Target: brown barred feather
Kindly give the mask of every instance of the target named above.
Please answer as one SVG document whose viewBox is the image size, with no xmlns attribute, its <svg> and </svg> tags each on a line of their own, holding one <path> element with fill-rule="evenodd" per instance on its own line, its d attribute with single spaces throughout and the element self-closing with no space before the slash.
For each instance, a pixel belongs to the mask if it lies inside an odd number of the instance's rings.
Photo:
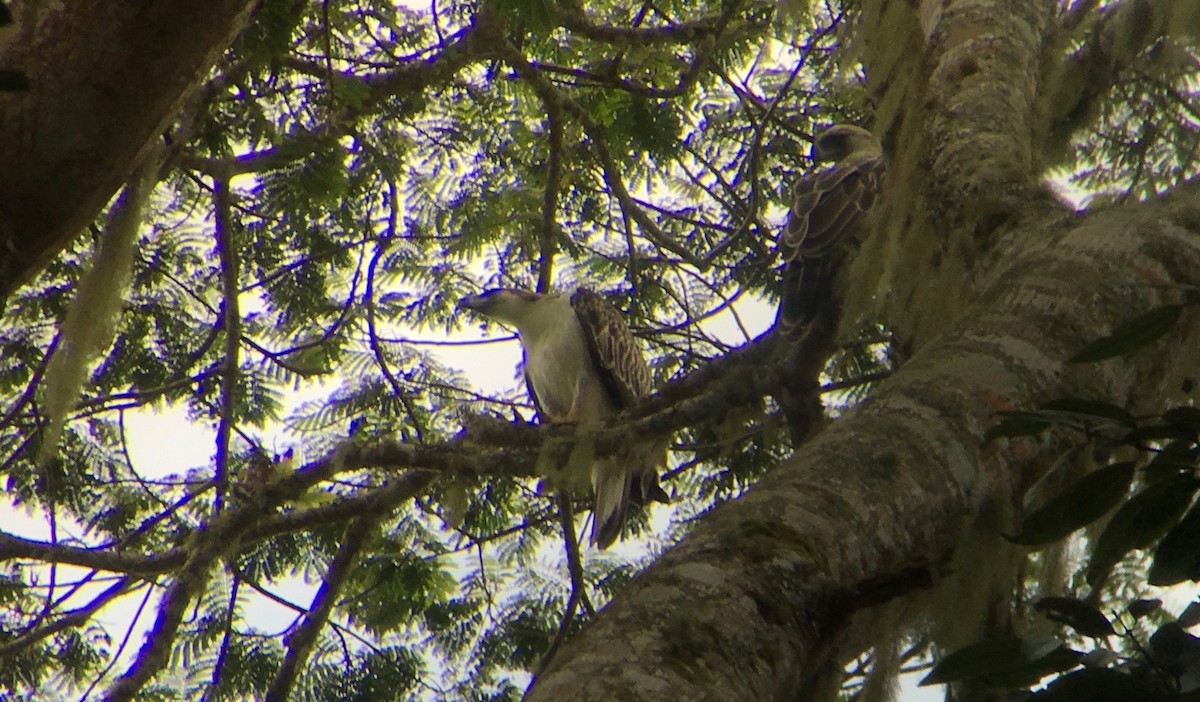
<svg viewBox="0 0 1200 702">
<path fill-rule="evenodd" d="M 801 335 L 815 316 L 832 297 L 833 278 L 845 255 L 862 241 L 866 217 L 879 193 L 885 170 L 884 162 L 876 145 L 849 154 L 831 168 L 801 178 L 794 187 L 788 220 L 779 238 L 780 253 L 785 263 L 778 323 L 783 333 L 793 339 Z M 825 133 L 840 131 L 862 141 L 870 141 L 869 133 L 855 127 L 838 126 Z"/>
<path fill-rule="evenodd" d="M 586 288 L 580 288 L 571 296 L 571 303 L 584 334 L 594 364 L 613 405 L 620 411 L 631 408 L 652 392 L 651 374 L 640 349 L 622 314 L 600 295 Z M 601 548 L 609 546 L 618 536 L 630 503 L 645 504 L 651 501 L 667 502 L 668 497 L 658 484 L 658 470 L 665 462 L 665 446 L 654 442 L 648 444 L 634 440 L 621 454 L 593 466 L 593 486 L 595 494 L 591 540 Z"/>
<path fill-rule="evenodd" d="M 639 347 L 622 314 L 600 295 L 586 288 L 580 288 L 571 296 L 571 304 L 582 327 L 594 363 L 599 370 L 606 389 L 614 405 L 621 410 L 631 408 L 642 398 L 650 394 L 652 387 L 650 372 Z"/>
</svg>

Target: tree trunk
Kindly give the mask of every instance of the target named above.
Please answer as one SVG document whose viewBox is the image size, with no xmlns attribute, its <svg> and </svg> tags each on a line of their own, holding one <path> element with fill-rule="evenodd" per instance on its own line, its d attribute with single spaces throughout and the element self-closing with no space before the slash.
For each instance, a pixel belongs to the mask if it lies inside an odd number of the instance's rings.
<svg viewBox="0 0 1200 702">
<path fill-rule="evenodd" d="M 94 218 L 178 112 L 189 89 L 199 81 L 245 25 L 256 3 L 251 0 L 183 0 L 179 2 L 76 0 L 63 3 L 43 3 L 18 0 L 11 5 L 16 24 L 0 31 L 0 70 L 20 73 L 28 82 L 28 88 L 0 92 L 0 271 L 0 300 L 39 270 Z"/>
</svg>

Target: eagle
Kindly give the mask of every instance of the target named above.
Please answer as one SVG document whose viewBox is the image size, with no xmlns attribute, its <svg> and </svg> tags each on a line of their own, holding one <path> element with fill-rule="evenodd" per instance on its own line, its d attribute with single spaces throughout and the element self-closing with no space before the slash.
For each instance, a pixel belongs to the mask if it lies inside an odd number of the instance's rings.
<svg viewBox="0 0 1200 702">
<path fill-rule="evenodd" d="M 840 305 L 841 291 L 834 289 L 836 275 L 846 254 L 861 242 L 866 216 L 878 196 L 885 169 L 880 142 L 869 132 L 857 126 L 841 124 L 828 128 L 814 139 L 813 158 L 816 163 L 833 163 L 832 167 L 804 175 L 794 186 L 787 223 L 779 236 L 778 249 L 784 262 L 782 293 L 777 325 L 787 338 L 796 339 L 802 336 L 821 310 Z"/>
<path fill-rule="evenodd" d="M 524 374 L 529 395 L 542 422 L 571 424 L 594 428 L 638 403 L 652 391 L 650 370 L 622 314 L 595 291 L 581 287 L 569 296 L 558 293 L 541 294 L 513 288 L 492 289 L 463 299 L 458 305 L 516 328 L 522 346 Z M 612 456 L 593 460 L 589 471 L 595 501 L 590 541 L 601 549 L 610 546 L 618 535 L 630 502 L 667 501 L 667 497 L 658 484 L 658 469 L 665 464 L 666 446 L 659 440 L 633 440 Z"/>
</svg>

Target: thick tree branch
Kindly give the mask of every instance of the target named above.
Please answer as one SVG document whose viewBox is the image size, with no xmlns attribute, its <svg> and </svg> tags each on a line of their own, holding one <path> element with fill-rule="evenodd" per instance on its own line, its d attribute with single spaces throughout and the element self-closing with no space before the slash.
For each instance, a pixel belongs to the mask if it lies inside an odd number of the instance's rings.
<svg viewBox="0 0 1200 702">
<path fill-rule="evenodd" d="M 934 145 L 930 184 L 933 199 L 959 210 L 946 213 L 951 221 L 974 221 L 1012 208 L 1037 182 L 1039 175 L 1029 137 L 1034 127 L 1034 97 L 1039 86 L 1041 45 L 1052 19 L 1053 5 L 1042 0 L 991 3 L 974 0 L 949 0 L 943 3 L 942 15 L 929 41 L 934 63 L 927 90 L 933 102 L 926 143 Z"/>
<path fill-rule="evenodd" d="M 1043 81 L 1041 58 L 1052 21 L 1053 5 L 1042 0 L 935 0 L 917 7 L 896 3 L 866 3 L 861 18 L 869 94 L 877 101 L 875 130 L 882 138 L 888 169 L 883 196 L 875 208 L 876 231 L 866 239 L 852 265 L 846 307 L 851 318 L 863 315 L 885 318 L 904 344 L 919 347 L 962 317 L 964 303 L 974 298 L 975 263 L 1003 227 L 1011 227 L 1023 215 L 1041 216 L 1049 208 L 1039 190 L 1040 165 L 1028 135 L 1036 131 L 1036 97 Z"/>
<path fill-rule="evenodd" d="M 474 418 L 462 440 L 448 444 L 411 444 L 385 440 L 368 444 L 346 443 L 326 456 L 267 486 L 263 492 L 229 511 L 228 517 L 235 525 L 228 529 L 246 544 L 286 533 L 292 533 L 348 519 L 368 511 L 389 510 L 416 495 L 440 474 L 531 476 L 548 437 L 569 437 L 574 430 L 569 427 L 516 424 L 500 419 Z M 728 411 L 755 403 L 770 390 L 771 380 L 760 371 L 783 348 L 773 336 L 765 336 L 668 385 L 637 408 L 630 417 L 595 434 L 597 451 L 616 452 L 631 436 L 665 436 L 695 423 L 718 422 Z M 190 559 L 190 546 L 177 547 L 157 554 L 131 554 L 125 550 L 130 539 L 122 540 L 122 549 L 101 549 L 55 544 L 0 533 L 0 561 L 25 558 L 143 576 L 172 571 Z M 343 472 L 363 468 L 409 471 L 380 487 L 313 508 L 279 513 L 270 512 L 268 507 L 300 498 L 307 490 Z M 194 492 L 135 532 L 144 533 L 199 492 Z"/>
<path fill-rule="evenodd" d="M 60 4 L 24 0 L 10 4 L 17 23 L 14 38 L 0 45 L 0 66 L 24 73 L 29 80 L 28 90 L 0 94 L 0 162 L 6 165 L 0 173 L 0 297 L 6 298 L 86 226 L 133 171 L 182 104 L 187 93 L 245 25 L 255 4 L 249 0 L 185 0 L 167 5 L 146 0 L 133 0 L 114 5 L 103 0 L 84 0 Z"/>
<path fill-rule="evenodd" d="M 311 508 L 276 514 L 250 526 L 246 531 L 243 538 L 245 543 L 252 543 L 286 533 L 296 533 L 316 528 L 320 526 L 348 520 L 366 513 L 378 513 L 390 511 L 406 501 L 414 498 L 431 485 L 437 474 L 413 471 L 391 480 L 378 489 L 365 491 L 348 498 Z"/>
<path fill-rule="evenodd" d="M 189 604 L 202 590 L 207 581 L 214 561 L 235 546 L 230 527 L 238 522 L 227 518 L 215 517 L 209 529 L 194 534 L 188 547 L 188 557 L 181 567 L 172 573 L 173 582 L 167 587 L 159 603 L 157 618 L 136 657 L 121 677 L 110 686 L 104 697 L 105 702 L 122 702 L 136 698 L 146 683 L 167 664 L 174 641 L 184 614 Z"/>
<path fill-rule="evenodd" d="M 181 549 L 173 549 L 160 554 L 144 555 L 108 550 L 99 550 L 56 544 L 0 533 L 0 562 L 20 558 L 49 562 L 61 563 L 105 571 L 144 575 L 165 572 L 182 564 L 186 558 L 186 552 Z"/>
<path fill-rule="evenodd" d="M 548 141 L 547 150 L 546 184 L 544 189 L 541 216 L 541 229 L 539 233 L 539 253 L 537 263 L 537 281 L 535 291 L 542 293 L 548 292 L 553 282 L 553 269 L 554 257 L 557 251 L 560 233 L 557 221 L 559 202 L 559 195 L 562 183 L 563 137 L 563 119 L 560 107 L 557 102 L 543 102 L 547 112 L 546 120 Z"/>
</svg>

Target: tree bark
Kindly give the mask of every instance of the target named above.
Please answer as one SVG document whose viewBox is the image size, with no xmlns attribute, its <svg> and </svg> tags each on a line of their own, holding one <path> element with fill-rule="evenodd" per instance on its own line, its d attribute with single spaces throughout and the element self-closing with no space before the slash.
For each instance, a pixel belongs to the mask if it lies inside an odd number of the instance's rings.
<svg viewBox="0 0 1200 702">
<path fill-rule="evenodd" d="M 913 595 L 947 578 L 963 529 L 993 502 L 1010 500 L 1033 481 L 1042 445 L 1033 440 L 982 441 L 998 411 L 1029 407 L 1065 394 L 1157 407 L 1180 391 L 1184 377 L 1195 371 L 1200 315 L 1190 309 L 1173 338 L 1132 358 L 1074 367 L 1063 361 L 1114 325 L 1152 307 L 1182 299 L 1181 286 L 1200 286 L 1200 184 L 1191 184 L 1163 201 L 1114 209 L 1083 218 L 1046 208 L 1037 224 L 1017 229 L 999 247 L 977 302 L 963 322 L 915 354 L 870 400 L 805 446 L 742 497 L 719 508 L 613 600 L 591 625 L 566 645 L 529 693 L 529 700 L 805 699 L 823 673 L 835 671 L 881 635 L 878 604 Z M 893 636 L 900 621 L 886 621 Z"/>
<path fill-rule="evenodd" d="M 178 111 L 189 89 L 198 82 L 249 20 L 254 0 L 184 0 L 177 2 L 78 0 L 58 4 L 19 0 L 11 4 L 16 23 L 0 33 L 0 69 L 18 72 L 28 80 L 28 89 L 0 92 L 0 177 L 0 300 L 6 297 L 74 238 L 95 216 L 143 158 L 152 143 Z"/>
</svg>

